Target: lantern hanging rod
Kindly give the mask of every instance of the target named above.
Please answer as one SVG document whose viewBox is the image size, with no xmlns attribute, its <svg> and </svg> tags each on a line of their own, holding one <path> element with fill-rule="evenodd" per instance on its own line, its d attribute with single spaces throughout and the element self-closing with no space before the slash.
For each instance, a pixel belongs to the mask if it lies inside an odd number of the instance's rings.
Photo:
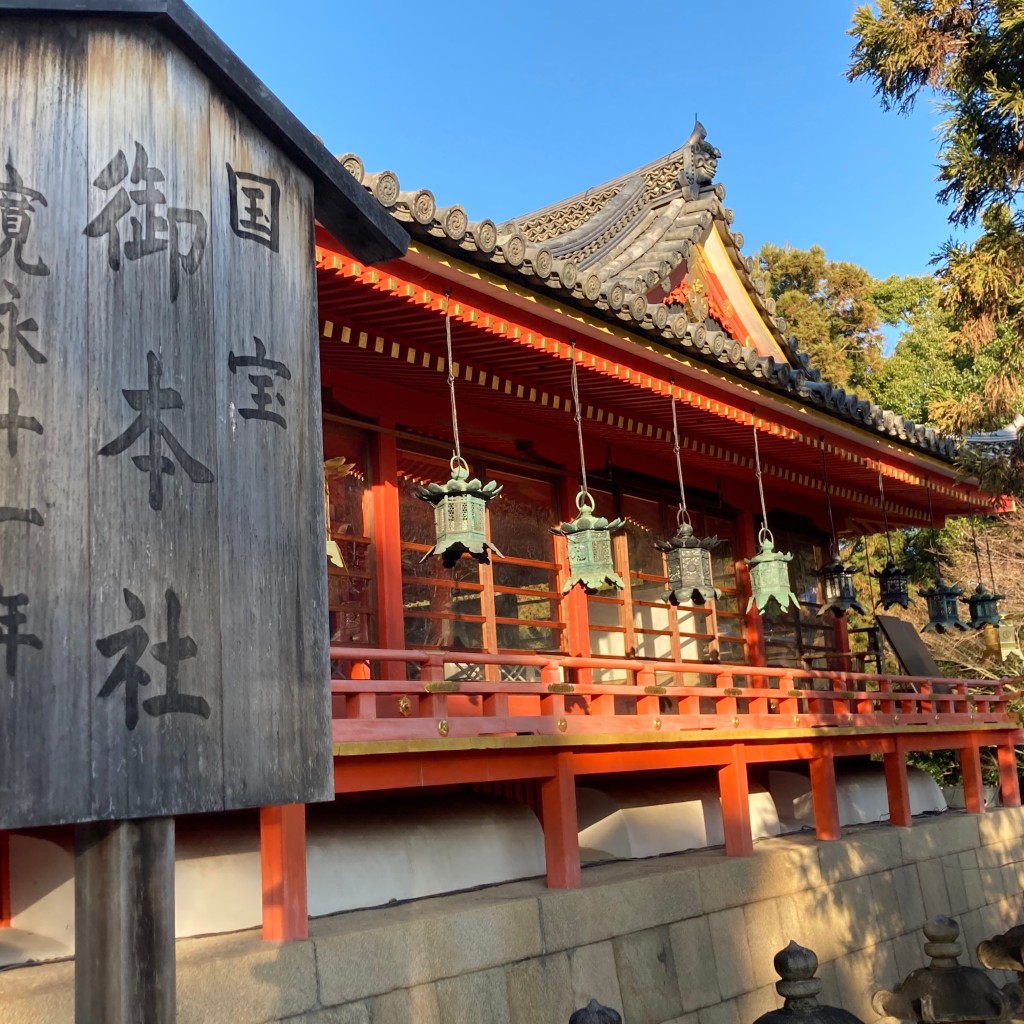
<svg viewBox="0 0 1024 1024">
<path fill-rule="evenodd" d="M 839 547 L 836 532 L 831 502 L 829 480 L 828 475 L 826 453 L 824 443 L 824 436 L 821 436 L 822 445 L 821 450 L 823 477 L 823 482 L 830 527 L 833 556 L 837 559 L 839 558 Z"/>
<path fill-rule="evenodd" d="M 676 403 L 670 392 L 670 397 L 672 416 L 673 438 L 673 450 L 676 464 L 680 493 L 679 519 L 680 523 L 689 521 L 689 516 L 687 508 L 683 474 L 681 463 L 680 445 L 677 418 Z"/>
<path fill-rule="evenodd" d="M 758 434 L 756 424 L 753 428 L 756 476 L 757 480 L 762 511 L 762 524 L 761 535 L 770 535 L 770 531 L 767 524 L 767 514 L 765 497 L 763 488 L 762 473 L 759 452 Z"/>
<path fill-rule="evenodd" d="M 980 558 L 980 552 L 977 540 L 975 528 L 975 524 L 973 512 L 973 507 L 969 507 L 969 519 L 971 531 L 973 551 L 975 557 L 978 582 L 982 583 L 982 572 Z"/>
<path fill-rule="evenodd" d="M 992 559 L 990 546 L 987 531 L 985 537 L 986 551 L 991 581 L 992 581 L 993 592 L 997 590 Z"/>
<path fill-rule="evenodd" d="M 932 547 L 933 565 L 937 582 L 941 575 L 937 542 L 937 537 L 930 485 L 930 481 L 926 478 L 925 483 L 928 505 L 928 509 Z"/>
<path fill-rule="evenodd" d="M 452 427 L 455 459 L 458 465 L 463 463 L 461 452 L 455 391 L 455 376 L 453 370 L 453 359 L 450 314 L 450 298 L 451 290 L 447 289 L 445 293 L 445 321 L 447 360 L 447 379 L 450 395 Z"/>
<path fill-rule="evenodd" d="M 890 533 L 890 527 L 888 519 L 884 488 L 883 477 L 879 465 L 878 478 L 880 495 L 881 507 L 886 538 L 889 560 L 894 562 Z"/>
<path fill-rule="evenodd" d="M 582 495 L 589 495 L 585 459 L 577 373 L 576 350 L 576 341 L 573 337 L 570 341 L 571 349 L 571 388 L 574 407 L 574 419 L 577 430 L 580 460 Z"/>
</svg>

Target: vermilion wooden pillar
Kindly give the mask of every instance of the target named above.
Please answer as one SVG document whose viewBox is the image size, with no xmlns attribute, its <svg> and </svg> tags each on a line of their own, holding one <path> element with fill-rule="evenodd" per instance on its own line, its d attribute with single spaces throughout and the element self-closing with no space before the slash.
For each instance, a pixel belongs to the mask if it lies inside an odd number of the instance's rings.
<svg viewBox="0 0 1024 1024">
<path fill-rule="evenodd" d="M 837 667 L 842 671 L 852 671 L 852 659 L 850 655 L 850 645 L 847 619 L 845 615 L 834 618 L 834 630 L 836 649 L 843 656 L 839 660 Z"/>
<path fill-rule="evenodd" d="M 749 784 L 743 744 L 736 744 L 731 747 L 730 762 L 719 769 L 718 774 L 726 854 L 730 856 L 742 856 L 753 855 L 753 846 L 749 807 Z"/>
<path fill-rule="evenodd" d="M 891 826 L 911 826 L 911 811 L 905 750 L 897 737 L 892 750 L 883 754 L 884 768 Z"/>
<path fill-rule="evenodd" d="M 377 602 L 378 646 L 387 649 L 401 649 L 405 648 L 401 556 L 397 442 L 394 434 L 385 430 L 375 435 L 372 447 L 372 501 L 373 521 L 372 526 L 374 569 Z M 404 679 L 406 670 L 404 663 L 386 663 L 381 666 L 383 678 Z M 382 421 L 381 426 L 393 429 L 394 423 Z"/>
<path fill-rule="evenodd" d="M 827 744 L 823 744 L 818 755 L 809 760 L 812 799 L 815 820 L 816 836 L 819 840 L 838 840 L 841 836 L 835 772 L 835 758 Z"/>
<path fill-rule="evenodd" d="M 556 754 L 556 771 L 553 777 L 540 782 L 540 816 L 543 829 L 547 884 L 549 888 L 563 889 L 578 888 L 581 884 L 581 872 L 576 804 L 575 781 L 571 753 Z"/>
<path fill-rule="evenodd" d="M 739 590 L 740 606 L 745 609 L 751 596 L 748 571 L 743 559 L 754 557 L 757 551 L 757 541 L 752 512 L 744 510 L 739 513 L 736 520 L 737 555 L 736 564 L 736 578 L 740 585 Z M 744 621 L 750 664 L 755 665 L 767 665 L 762 618 L 755 606 L 745 613 Z"/>
<path fill-rule="evenodd" d="M 282 941 L 305 938 L 308 934 L 308 905 L 307 900 L 305 804 L 292 804 L 260 808 L 260 839 L 262 886 L 262 935 L 265 940 Z"/>
<path fill-rule="evenodd" d="M 980 814 L 985 812 L 984 790 L 979 746 L 976 737 L 971 736 L 968 744 L 958 750 L 964 789 L 965 807 L 968 813 Z"/>
<path fill-rule="evenodd" d="M 10 851 L 9 833 L 0 830 L 0 928 L 7 928 L 11 926 L 12 911 L 11 900 Z"/>
<path fill-rule="evenodd" d="M 1005 807 L 1021 807 L 1021 796 L 1017 764 L 1016 749 L 1012 743 L 1003 743 L 996 748 L 999 773 L 1000 795 L 1001 804 Z"/>
<path fill-rule="evenodd" d="M 574 657 L 591 657 L 591 651 L 588 602 L 586 593 L 578 586 L 574 586 L 561 600 L 562 615 L 565 625 L 563 645 L 567 654 Z M 575 511 L 576 483 L 568 478 L 563 478 L 560 490 L 561 507 L 564 520 L 571 520 Z M 555 541 L 556 557 L 561 566 L 558 578 L 558 585 L 560 589 L 569 577 L 568 550 L 566 539 L 556 536 Z M 592 683 L 592 670 L 582 669 L 576 672 L 577 683 L 586 684 Z M 568 515 L 564 513 L 566 509 L 571 510 Z"/>
</svg>

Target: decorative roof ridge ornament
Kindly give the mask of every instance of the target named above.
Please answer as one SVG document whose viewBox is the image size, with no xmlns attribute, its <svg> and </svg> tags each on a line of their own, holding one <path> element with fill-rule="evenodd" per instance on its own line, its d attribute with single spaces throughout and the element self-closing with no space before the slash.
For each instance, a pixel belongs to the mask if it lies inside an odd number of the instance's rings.
<svg viewBox="0 0 1024 1024">
<path fill-rule="evenodd" d="M 678 178 L 679 185 L 684 194 L 693 199 L 697 198 L 703 186 L 710 185 L 714 180 L 718 161 L 721 157 L 721 151 L 706 141 L 707 137 L 706 130 L 695 114 L 694 127 L 682 146 L 683 158 L 683 168 Z"/>
<path fill-rule="evenodd" d="M 937 543 L 936 528 L 929 481 L 925 479 L 932 544 L 933 566 L 935 574 L 934 586 L 918 590 L 919 596 L 926 598 L 929 614 L 929 620 L 921 629 L 921 633 L 932 631 L 942 633 L 953 629 L 965 631 L 969 628 L 959 617 L 958 601 L 963 593 L 963 588 L 956 584 L 950 585 L 946 583 L 941 574 L 941 565 Z"/>
<path fill-rule="evenodd" d="M 830 561 L 815 572 L 822 584 L 825 600 L 817 614 L 820 617 L 830 610 L 836 618 L 840 618 L 852 609 L 863 615 L 868 614 L 858 600 L 852 577 L 861 570 L 849 564 L 844 564 L 841 558 L 831 502 L 824 437 L 821 436 L 821 446 L 823 481 L 830 526 Z"/>
<path fill-rule="evenodd" d="M 880 500 L 886 539 L 888 558 L 883 569 L 871 572 L 871 576 L 879 581 L 879 599 L 874 606 L 882 605 L 883 610 L 888 610 L 892 605 L 898 604 L 906 610 L 911 601 L 907 574 L 896 562 L 893 554 L 881 466 L 879 462 L 878 467 L 878 477 Z"/>
<path fill-rule="evenodd" d="M 463 554 L 468 554 L 480 563 L 489 564 L 489 551 L 500 557 L 504 556 L 488 539 L 486 505 L 503 490 L 494 480 L 485 484 L 470 476 L 469 466 L 461 454 L 455 393 L 450 318 L 450 291 L 445 291 L 445 322 L 447 353 L 447 380 L 450 396 L 454 451 L 450 461 L 451 477 L 445 484 L 416 485 L 416 495 L 434 506 L 436 544 L 422 557 L 421 562 L 433 555 L 439 555 L 445 568 L 452 568 Z"/>
<path fill-rule="evenodd" d="M 789 606 L 799 611 L 800 605 L 799 599 L 791 592 L 788 565 L 793 557 L 792 553 L 783 553 L 775 550 L 773 536 L 767 525 L 767 516 L 762 477 L 756 421 L 753 425 L 755 465 L 762 512 L 762 526 L 758 536 L 759 552 L 750 559 L 744 559 L 750 573 L 751 595 L 745 611 L 756 606 L 758 612 L 763 615 L 769 602 L 774 599 L 783 613 Z"/>
<path fill-rule="evenodd" d="M 576 497 L 577 516 L 570 522 L 549 528 L 553 534 L 566 538 L 570 572 L 561 592 L 566 593 L 579 583 L 588 594 L 611 589 L 620 590 L 624 588 L 624 582 L 615 570 L 610 534 L 624 526 L 624 520 L 618 518 L 610 521 L 602 517 L 593 515 L 596 505 L 593 497 L 588 490 L 577 375 L 575 339 L 571 339 L 571 386 L 580 457 L 581 477 L 581 489 Z"/>
<path fill-rule="evenodd" d="M 679 435 L 675 399 L 670 390 L 673 446 L 680 491 L 680 502 L 677 515 L 677 533 L 668 541 L 654 541 L 654 547 L 663 553 L 669 587 L 663 598 L 674 605 L 702 605 L 709 600 L 714 601 L 721 598 L 721 593 L 713 584 L 711 551 L 719 542 L 719 537 L 701 538 L 695 537 L 687 507 L 681 461 Z"/>
</svg>

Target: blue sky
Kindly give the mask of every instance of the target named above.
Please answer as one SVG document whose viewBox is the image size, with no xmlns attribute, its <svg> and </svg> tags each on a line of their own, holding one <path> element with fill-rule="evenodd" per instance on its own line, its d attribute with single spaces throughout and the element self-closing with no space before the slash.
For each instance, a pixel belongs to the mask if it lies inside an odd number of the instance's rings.
<svg viewBox="0 0 1024 1024">
<path fill-rule="evenodd" d="M 877 276 L 927 272 L 929 258 L 950 234 L 946 210 L 935 201 L 937 112 L 924 102 L 910 118 L 882 112 L 868 84 L 845 81 L 851 41 L 846 33 L 855 4 L 847 0 L 720 0 L 708 5 L 672 0 L 658 4 L 509 0 L 354 3 L 349 0 L 192 0 L 193 8 L 334 153 L 358 152 L 367 169 L 396 171 L 403 188 L 431 188 L 440 204 L 462 203 L 471 217 L 502 221 L 587 189 L 672 151 L 688 136 L 696 111 L 723 156 L 717 169 L 749 254 L 765 241 L 805 248 L 820 243 L 831 258 L 859 262 Z"/>
</svg>

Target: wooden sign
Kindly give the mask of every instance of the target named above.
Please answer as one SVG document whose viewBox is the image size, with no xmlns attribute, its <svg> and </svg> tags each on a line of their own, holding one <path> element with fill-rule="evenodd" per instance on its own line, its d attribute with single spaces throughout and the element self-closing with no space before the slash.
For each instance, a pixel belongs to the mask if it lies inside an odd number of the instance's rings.
<svg viewBox="0 0 1024 1024">
<path fill-rule="evenodd" d="M 11 17 L 0 32 L 0 385 L 0 828 L 164 815 L 332 798 L 321 424 L 313 256 L 314 179 L 157 28 L 144 23 L 79 18 Z"/>
</svg>

